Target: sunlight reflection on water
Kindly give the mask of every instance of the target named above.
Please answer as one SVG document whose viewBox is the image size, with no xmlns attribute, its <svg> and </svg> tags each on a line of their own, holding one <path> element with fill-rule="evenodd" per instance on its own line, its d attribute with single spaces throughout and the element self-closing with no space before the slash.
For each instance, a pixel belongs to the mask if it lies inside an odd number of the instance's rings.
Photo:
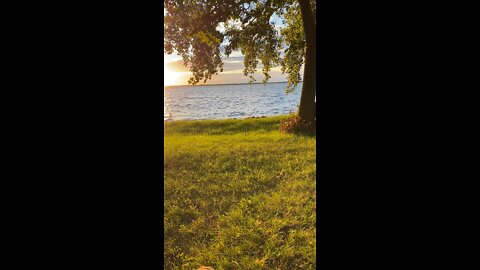
<svg viewBox="0 0 480 270">
<path fill-rule="evenodd" d="M 269 83 L 265 85 L 260 84 L 224 85 L 192 86 L 170 86 L 164 87 L 164 120 L 205 119 L 242 118 L 256 116 L 270 116 L 282 114 L 286 114 L 293 111 L 297 111 L 300 98 L 301 84 L 299 84 L 294 92 L 287 95 L 285 93 L 286 83 Z"/>
</svg>

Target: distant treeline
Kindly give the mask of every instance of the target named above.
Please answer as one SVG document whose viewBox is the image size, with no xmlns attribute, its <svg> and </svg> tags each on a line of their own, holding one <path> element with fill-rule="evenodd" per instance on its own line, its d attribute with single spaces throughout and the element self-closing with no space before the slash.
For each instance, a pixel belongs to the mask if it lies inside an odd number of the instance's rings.
<svg viewBox="0 0 480 270">
<path fill-rule="evenodd" d="M 230 85 L 241 85 L 258 84 L 264 84 L 260 82 L 259 83 L 255 82 L 256 83 L 232 83 L 214 84 L 207 84 L 189 85 L 178 85 L 164 86 L 167 87 L 179 87 L 190 86 L 194 87 L 201 86 L 213 86 Z M 288 82 L 286 81 L 282 81 L 280 82 L 267 82 L 266 84 L 286 83 Z M 300 83 L 302 82 L 301 80 Z"/>
</svg>

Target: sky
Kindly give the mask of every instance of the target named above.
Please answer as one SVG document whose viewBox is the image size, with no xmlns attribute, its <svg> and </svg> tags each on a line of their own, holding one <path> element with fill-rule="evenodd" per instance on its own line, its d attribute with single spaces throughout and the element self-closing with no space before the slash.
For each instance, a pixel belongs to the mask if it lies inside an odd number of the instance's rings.
<svg viewBox="0 0 480 270">
<path fill-rule="evenodd" d="M 240 52 L 235 51 L 227 58 L 223 58 L 224 66 L 224 71 L 217 75 L 213 75 L 211 80 L 208 80 L 205 84 L 226 84 L 249 83 L 250 78 L 243 75 L 243 61 L 244 57 Z M 166 86 L 171 85 L 188 85 L 188 80 L 191 76 L 188 65 L 186 68 L 183 64 L 183 61 L 181 57 L 175 53 L 168 55 L 164 52 L 164 65 L 165 69 L 164 78 L 164 83 Z M 282 73 L 279 66 L 271 68 L 269 82 L 283 82 L 287 81 L 286 76 L 288 75 Z M 262 82 L 264 76 L 262 73 L 262 66 L 260 62 L 254 75 L 256 82 Z M 271 20 L 281 27 L 281 19 L 275 16 L 273 16 Z M 202 80 L 199 85 L 203 84 Z"/>
<path fill-rule="evenodd" d="M 221 72 L 217 75 L 213 75 L 211 80 L 208 81 L 204 84 L 225 84 L 248 83 L 250 78 L 243 75 L 243 55 L 236 53 L 227 58 L 223 58 L 224 66 L 223 72 Z M 181 58 L 175 55 L 165 55 L 164 65 L 165 69 L 165 85 L 188 85 L 188 80 L 191 76 L 191 72 L 189 70 L 189 66 L 185 67 Z M 286 74 L 281 73 L 280 67 L 275 67 L 271 69 L 269 82 L 282 82 L 286 81 Z M 258 64 L 257 71 L 254 75 L 256 82 L 261 82 L 264 77 L 261 71 L 262 67 L 261 63 Z M 203 80 L 202 82 L 198 84 L 203 84 Z"/>
</svg>

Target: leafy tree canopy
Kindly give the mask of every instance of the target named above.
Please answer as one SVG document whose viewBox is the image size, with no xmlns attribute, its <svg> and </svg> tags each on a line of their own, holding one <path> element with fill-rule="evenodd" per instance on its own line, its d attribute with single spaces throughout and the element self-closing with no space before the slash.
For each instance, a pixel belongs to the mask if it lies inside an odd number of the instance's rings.
<svg viewBox="0 0 480 270">
<path fill-rule="evenodd" d="M 305 44 L 304 31 L 299 3 L 294 0 L 258 0 L 254 1 L 236 0 L 164 0 L 164 7 L 167 12 L 164 18 L 164 50 L 167 54 L 171 54 L 175 51 L 182 56 L 185 66 L 189 63 L 192 75 L 188 83 L 195 84 L 202 80 L 205 82 L 219 72 L 223 71 L 222 57 L 227 57 L 234 51 L 239 50 L 244 56 L 244 75 L 249 76 L 253 82 L 253 75 L 260 61 L 263 65 L 264 83 L 270 78 L 269 73 L 272 67 L 282 65 L 282 72 L 287 73 L 288 83 L 286 91 L 290 93 L 301 80 L 300 69 L 304 63 L 305 51 Z M 283 24 L 281 28 L 275 26 L 275 22 L 271 19 L 274 14 L 281 18 Z M 315 1 L 310 0 L 312 13 L 316 13 Z"/>
</svg>

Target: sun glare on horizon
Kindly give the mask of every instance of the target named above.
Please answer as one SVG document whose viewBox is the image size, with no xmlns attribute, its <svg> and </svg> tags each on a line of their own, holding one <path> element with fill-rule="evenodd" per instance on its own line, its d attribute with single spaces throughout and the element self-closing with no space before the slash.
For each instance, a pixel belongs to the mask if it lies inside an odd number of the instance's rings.
<svg viewBox="0 0 480 270">
<path fill-rule="evenodd" d="M 171 86 L 177 84 L 175 83 L 179 83 L 175 80 L 178 78 L 179 74 L 170 70 L 165 66 L 164 67 L 164 86 Z"/>
</svg>

